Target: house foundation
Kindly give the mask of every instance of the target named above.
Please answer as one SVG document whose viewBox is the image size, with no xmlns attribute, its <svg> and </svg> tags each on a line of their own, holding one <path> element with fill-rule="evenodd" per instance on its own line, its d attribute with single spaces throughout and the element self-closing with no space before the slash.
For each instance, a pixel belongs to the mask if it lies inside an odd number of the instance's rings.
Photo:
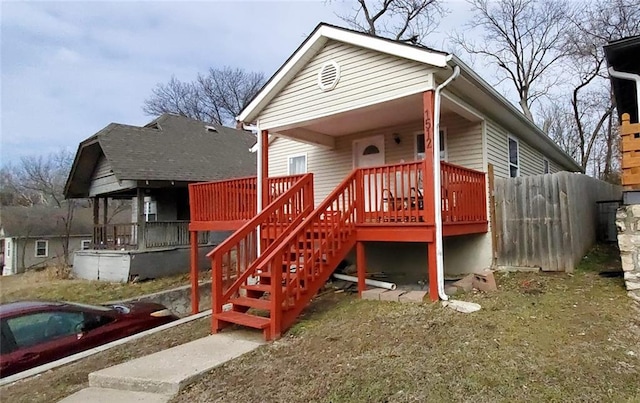
<svg viewBox="0 0 640 403">
<path fill-rule="evenodd" d="M 616 223 L 618 230 L 618 242 L 624 274 L 625 285 L 629 296 L 640 304 L 640 204 L 622 206 L 617 212 Z"/>
</svg>

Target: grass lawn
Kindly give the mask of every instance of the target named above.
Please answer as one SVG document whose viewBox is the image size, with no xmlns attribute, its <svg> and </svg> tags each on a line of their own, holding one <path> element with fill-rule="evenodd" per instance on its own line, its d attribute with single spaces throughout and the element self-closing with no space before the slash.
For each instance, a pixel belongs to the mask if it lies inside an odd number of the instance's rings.
<svg viewBox="0 0 640 403">
<path fill-rule="evenodd" d="M 66 279 L 58 279 L 50 269 L 42 271 L 32 271 L 22 274 L 10 276 L 0 276 L 0 303 L 4 303 L 16 301 L 37 299 L 41 300 L 68 301 L 86 303 L 100 303 L 148 294 L 190 284 L 188 274 L 179 275 L 136 283 L 112 283 L 97 281 Z M 210 279 L 210 272 L 201 272 L 200 280 Z"/>
<path fill-rule="evenodd" d="M 457 298 L 479 303 L 483 309 L 473 314 L 462 314 L 436 304 L 407 304 L 358 300 L 355 296 L 330 292 L 314 302 L 301 319 L 283 338 L 216 369 L 174 398 L 173 402 L 241 401 L 246 402 L 383 402 L 472 401 L 476 402 L 515 401 L 593 401 L 640 402 L 640 313 L 626 295 L 622 279 L 599 276 L 598 271 L 620 268 L 614 250 L 597 246 L 572 275 L 544 273 L 496 274 L 500 290 L 491 294 L 469 293 Z"/>
</svg>

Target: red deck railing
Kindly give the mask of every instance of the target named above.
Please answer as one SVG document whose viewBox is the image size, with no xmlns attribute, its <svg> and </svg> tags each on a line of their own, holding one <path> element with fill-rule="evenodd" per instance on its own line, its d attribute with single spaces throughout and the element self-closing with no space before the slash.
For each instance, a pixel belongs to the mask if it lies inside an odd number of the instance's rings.
<svg viewBox="0 0 640 403">
<path fill-rule="evenodd" d="M 363 192 L 362 200 L 358 204 L 359 223 L 398 223 L 423 222 L 428 221 L 424 214 L 425 197 L 431 197 L 432 193 L 423 188 L 423 161 L 359 169 Z M 442 219 L 444 224 L 476 222 L 486 221 L 485 173 L 447 163 L 441 161 L 441 195 Z"/>
<path fill-rule="evenodd" d="M 233 221 L 250 220 L 256 215 L 257 207 L 257 179 L 256 176 L 219 181 L 198 183 L 189 185 L 189 197 L 191 209 L 191 222 Z M 285 192 L 295 183 L 303 177 L 303 175 L 291 175 L 293 176 L 273 177 L 267 179 L 267 186 L 269 190 L 269 203 Z"/>
<path fill-rule="evenodd" d="M 363 190 L 363 198 L 358 204 L 359 222 L 364 223 L 409 222 L 415 222 L 424 221 L 424 204 L 422 179 L 423 175 L 423 161 L 358 169 Z"/>
<path fill-rule="evenodd" d="M 483 222 L 487 221 L 487 209 L 486 190 L 485 173 L 448 163 L 441 162 L 441 180 L 442 220 L 443 224 Z"/>
<path fill-rule="evenodd" d="M 356 205 L 358 224 L 428 223 L 424 209 L 426 197 L 432 197 L 430 192 L 424 189 L 423 182 L 424 162 L 420 161 L 374 167 L 360 168 L 354 171 L 362 188 L 362 196 Z M 189 186 L 192 222 L 245 221 L 252 219 L 256 213 L 256 177 L 250 177 L 223 181 L 193 184 Z M 441 162 L 441 204 L 443 225 L 479 222 L 487 222 L 486 200 L 486 184 L 485 173 L 448 163 Z M 289 176 L 268 178 L 267 184 L 269 204 L 284 193 L 305 175 Z"/>
</svg>

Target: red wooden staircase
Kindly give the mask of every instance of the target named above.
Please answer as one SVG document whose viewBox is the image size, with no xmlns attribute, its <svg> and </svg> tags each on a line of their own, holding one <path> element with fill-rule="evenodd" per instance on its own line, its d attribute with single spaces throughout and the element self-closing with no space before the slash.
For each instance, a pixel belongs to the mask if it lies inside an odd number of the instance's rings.
<svg viewBox="0 0 640 403">
<path fill-rule="evenodd" d="M 237 324 L 262 330 L 266 340 L 276 339 L 295 322 L 296 318 L 331 275 L 337 265 L 355 245 L 357 171 L 354 171 L 331 193 L 319 207 L 313 210 L 312 174 L 306 175 L 208 255 L 213 261 L 213 314 L 212 329 L 214 333 L 231 324 Z M 258 241 L 262 251 L 258 258 L 255 253 Z"/>
</svg>

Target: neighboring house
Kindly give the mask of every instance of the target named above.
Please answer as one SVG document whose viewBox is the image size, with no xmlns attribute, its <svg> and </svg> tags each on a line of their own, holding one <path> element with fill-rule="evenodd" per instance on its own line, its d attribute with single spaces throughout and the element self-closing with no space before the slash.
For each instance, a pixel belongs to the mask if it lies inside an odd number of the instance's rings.
<svg viewBox="0 0 640 403">
<path fill-rule="evenodd" d="M 2 276 L 20 273 L 32 269 L 37 269 L 65 263 L 65 245 L 67 241 L 67 235 L 63 220 L 67 215 L 67 208 L 56 208 L 45 206 L 22 207 L 18 206 L 4 206 L 0 213 L 0 248 L 3 258 Z M 91 208 L 76 208 L 73 214 L 72 225 L 68 236 L 69 264 L 73 264 L 73 252 L 88 248 L 91 242 L 92 225 Z"/>
<path fill-rule="evenodd" d="M 623 187 L 623 205 L 617 212 L 618 242 L 626 287 L 631 298 L 640 303 L 640 147 L 640 65 L 638 58 L 640 51 L 640 36 L 634 36 L 609 43 L 604 49 L 609 67 L 609 72 L 618 112 L 620 118 L 622 183 Z"/>
<path fill-rule="evenodd" d="M 124 281 L 134 278 L 156 277 L 187 270 L 189 237 L 188 226 L 190 215 L 188 184 L 203 181 L 242 177 L 256 174 L 256 158 L 249 150 L 255 142 L 255 136 L 248 132 L 211 124 L 172 114 L 165 114 L 142 127 L 112 123 L 80 144 L 65 189 L 65 198 L 89 198 L 93 200 L 93 235 L 90 248 L 77 254 L 74 275 L 83 278 Z M 125 223 L 114 223 L 107 221 L 113 206 L 113 200 L 131 200 L 131 218 Z M 209 243 L 208 234 L 201 234 L 199 244 Z"/>
<path fill-rule="evenodd" d="M 214 331 L 234 322 L 263 329 L 267 338 L 277 337 L 289 325 L 344 258 L 357 264 L 360 291 L 364 290 L 365 274 L 384 271 L 388 279 L 408 288 L 419 288 L 426 283 L 432 300 L 444 297 L 444 276 L 478 271 L 492 266 L 492 237 L 489 222 L 488 182 L 494 177 L 505 178 L 568 171 L 581 172 L 581 167 L 520 111 L 454 55 L 432 49 L 385 39 L 321 23 L 288 59 L 238 117 L 239 122 L 256 125 L 260 134 L 257 146 L 261 205 L 274 199 L 273 176 L 313 174 L 313 201 L 307 199 L 309 175 L 289 186 L 298 196 L 293 198 L 287 193 L 269 206 L 268 210 L 250 220 L 240 231 L 213 256 L 214 280 L 220 298 L 214 301 Z M 235 277 L 223 269 L 251 238 L 249 228 L 261 229 L 263 255 L 257 260 L 248 260 L 243 276 Z M 191 230 L 205 230 L 221 225 L 225 219 L 195 206 Z M 270 318 L 260 318 L 244 313 L 250 306 L 270 310 Z M 194 194 L 201 194 L 213 184 L 193 185 Z M 283 266 L 283 282 L 271 280 Z M 271 303 L 256 299 L 269 290 Z M 233 303 L 232 311 L 222 312 L 223 304 Z M 252 215 L 238 214 L 247 221 Z M 258 285 L 247 281 L 257 277 Z M 271 223 L 279 219 L 280 228 Z"/>
</svg>

